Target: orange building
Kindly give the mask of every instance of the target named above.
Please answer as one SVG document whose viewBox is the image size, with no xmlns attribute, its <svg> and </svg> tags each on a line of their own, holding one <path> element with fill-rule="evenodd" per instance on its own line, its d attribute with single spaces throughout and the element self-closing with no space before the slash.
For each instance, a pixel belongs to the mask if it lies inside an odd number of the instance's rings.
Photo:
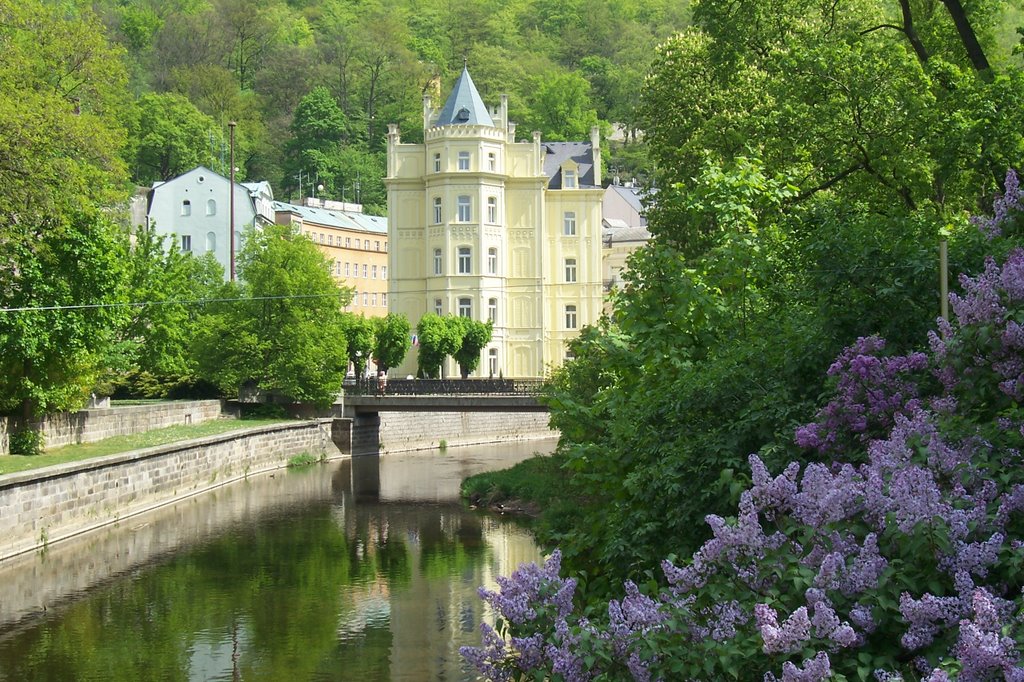
<svg viewBox="0 0 1024 682">
<path fill-rule="evenodd" d="M 317 244 L 331 264 L 331 271 L 336 280 L 354 290 L 354 297 L 345 310 L 369 316 L 385 316 L 388 312 L 388 247 L 387 218 L 362 214 L 360 205 L 319 199 L 307 198 L 304 206 L 275 201 L 274 206 L 277 224 L 288 225 Z"/>
</svg>

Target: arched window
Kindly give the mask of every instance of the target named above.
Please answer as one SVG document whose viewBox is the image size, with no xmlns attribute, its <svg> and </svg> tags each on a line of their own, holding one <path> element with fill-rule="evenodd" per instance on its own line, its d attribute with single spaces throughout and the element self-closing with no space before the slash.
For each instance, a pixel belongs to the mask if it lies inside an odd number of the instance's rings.
<svg viewBox="0 0 1024 682">
<path fill-rule="evenodd" d="M 191 204 L 190 200 L 185 199 L 182 203 L 181 208 L 181 216 L 191 216 Z"/>
<path fill-rule="evenodd" d="M 489 248 L 487 255 L 487 270 L 488 274 L 495 275 L 497 274 L 497 248 Z"/>
<path fill-rule="evenodd" d="M 497 223 L 497 198 L 491 195 L 487 200 L 487 221 L 492 224 Z"/>
<path fill-rule="evenodd" d="M 213 199 L 208 199 L 206 205 L 206 216 L 212 216 L 216 215 L 216 201 Z"/>
<path fill-rule="evenodd" d="M 433 224 L 440 224 L 442 221 L 442 201 L 440 197 L 433 197 Z"/>
<path fill-rule="evenodd" d="M 206 252 L 212 252 L 216 250 L 216 236 L 215 232 L 211 231 L 206 234 Z"/>
<path fill-rule="evenodd" d="M 458 270 L 459 274 L 471 274 L 472 270 L 471 259 L 471 249 L 467 246 L 458 247 Z"/>
<path fill-rule="evenodd" d="M 497 322 L 497 298 L 490 298 L 488 301 L 488 320 L 496 325 Z"/>
<path fill-rule="evenodd" d="M 433 269 L 434 275 L 442 275 L 442 252 L 440 248 L 435 248 L 433 254 Z"/>
</svg>

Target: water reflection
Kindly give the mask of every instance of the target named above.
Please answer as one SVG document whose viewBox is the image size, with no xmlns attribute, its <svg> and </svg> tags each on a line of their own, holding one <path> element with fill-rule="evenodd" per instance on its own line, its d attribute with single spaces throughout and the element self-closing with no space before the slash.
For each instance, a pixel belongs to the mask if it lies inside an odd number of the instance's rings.
<svg viewBox="0 0 1024 682">
<path fill-rule="evenodd" d="M 54 546 L 48 552 L 0 564 L 0 680 L 452 680 L 472 678 L 459 659 L 458 646 L 478 643 L 477 622 L 486 615 L 475 588 L 511 571 L 518 563 L 540 558 L 530 535 L 511 521 L 469 512 L 453 501 L 459 481 L 468 474 L 507 465 L 553 444 L 546 442 L 359 458 L 304 471 L 284 471 L 235 484 L 82 538 Z"/>
</svg>

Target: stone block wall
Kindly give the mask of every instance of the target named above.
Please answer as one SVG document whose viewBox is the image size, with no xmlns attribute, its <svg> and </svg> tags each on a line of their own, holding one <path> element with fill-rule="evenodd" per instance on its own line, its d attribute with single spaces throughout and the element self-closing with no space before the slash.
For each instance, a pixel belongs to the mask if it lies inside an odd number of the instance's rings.
<svg viewBox="0 0 1024 682">
<path fill-rule="evenodd" d="M 0 476 L 0 556 L 0 560 L 112 523 L 181 498 L 209 490 L 252 474 L 285 466 L 291 457 L 305 452 L 336 458 L 342 454 L 332 442 L 330 420 L 311 421 L 274 425 L 225 434 L 36 470 Z"/>
<path fill-rule="evenodd" d="M 114 436 L 129 435 L 155 429 L 178 425 L 197 424 L 222 417 L 222 400 L 202 400 L 198 401 L 181 401 L 96 409 L 85 409 L 77 412 L 52 415 L 46 419 L 44 427 L 45 447 L 52 448 L 70 444 L 93 442 Z"/>
<path fill-rule="evenodd" d="M 437 448 L 442 440 L 451 446 L 557 437 L 558 433 L 548 426 L 548 412 L 423 412 L 383 411 L 379 413 L 379 427 L 375 428 L 374 419 L 369 415 L 359 415 L 353 425 L 352 454 L 374 452 L 378 444 L 382 453 Z M 379 443 L 373 443 L 373 435 L 379 432 Z"/>
<path fill-rule="evenodd" d="M 224 402 L 219 400 L 196 400 L 101 408 L 89 408 L 74 412 L 66 412 L 47 416 L 43 422 L 44 448 L 54 448 L 72 444 L 93 442 L 114 436 L 128 435 L 176 425 L 197 424 L 224 416 Z M 9 454 L 9 418 L 0 418 L 0 455 Z"/>
</svg>

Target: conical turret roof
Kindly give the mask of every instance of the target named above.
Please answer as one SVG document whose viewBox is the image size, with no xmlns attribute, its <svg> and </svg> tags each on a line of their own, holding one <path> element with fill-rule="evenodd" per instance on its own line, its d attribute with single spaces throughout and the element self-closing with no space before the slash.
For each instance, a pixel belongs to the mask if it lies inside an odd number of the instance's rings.
<svg viewBox="0 0 1024 682">
<path fill-rule="evenodd" d="M 493 127 L 494 123 L 471 78 L 466 66 L 462 72 L 439 115 L 434 125 L 440 126 L 451 125 L 485 125 Z"/>
</svg>

